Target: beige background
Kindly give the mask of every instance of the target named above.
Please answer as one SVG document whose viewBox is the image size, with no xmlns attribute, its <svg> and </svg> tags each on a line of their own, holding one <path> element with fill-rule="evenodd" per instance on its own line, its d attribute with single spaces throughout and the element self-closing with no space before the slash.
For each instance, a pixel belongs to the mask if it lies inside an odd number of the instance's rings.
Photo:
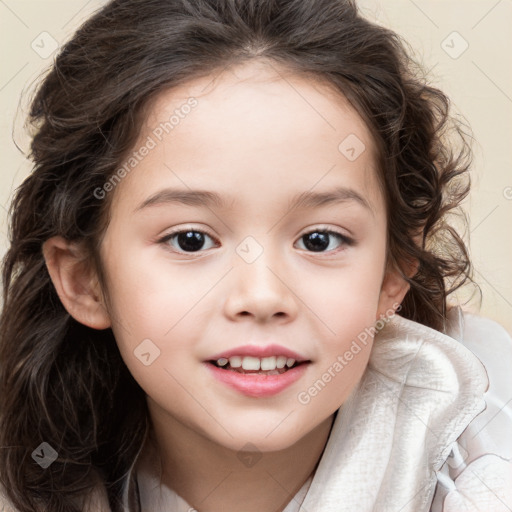
<svg viewBox="0 0 512 512">
<path fill-rule="evenodd" d="M 512 149 L 512 67 L 509 60 L 512 47 L 512 0 L 363 0 L 359 4 L 367 16 L 403 35 L 413 47 L 417 57 L 431 73 L 432 82 L 448 93 L 457 111 L 470 122 L 476 139 L 473 177 L 474 189 L 466 207 L 470 217 L 470 246 L 475 269 L 475 279 L 482 289 L 484 297 L 480 313 L 499 322 L 512 334 Z M 105 2 L 99 0 L 0 0 L 0 38 L 2 72 L 0 76 L 0 134 L 3 150 L 0 155 L 0 255 L 6 250 L 6 212 L 12 192 L 31 168 L 12 140 L 26 152 L 28 141 L 23 128 L 28 96 L 19 105 L 21 93 L 30 89 L 37 78 L 51 63 L 54 49 L 68 38 L 85 18 Z"/>
</svg>

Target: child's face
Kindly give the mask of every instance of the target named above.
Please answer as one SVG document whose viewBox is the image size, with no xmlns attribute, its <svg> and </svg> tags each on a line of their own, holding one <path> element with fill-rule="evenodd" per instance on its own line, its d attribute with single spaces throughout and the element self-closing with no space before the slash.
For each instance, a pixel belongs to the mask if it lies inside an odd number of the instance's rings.
<svg viewBox="0 0 512 512">
<path fill-rule="evenodd" d="M 263 451 L 287 448 L 328 418 L 344 402 L 366 368 L 372 339 L 361 334 L 403 297 L 406 289 L 398 289 L 395 281 L 385 281 L 386 227 L 385 204 L 377 183 L 373 143 L 366 125 L 343 98 L 307 80 L 288 75 L 281 77 L 261 63 L 255 62 L 217 76 L 201 79 L 162 94 L 152 106 L 136 148 L 137 162 L 113 191 L 112 218 L 102 244 L 101 254 L 107 279 L 113 331 L 123 357 L 132 374 L 145 391 L 154 422 L 173 421 L 235 451 L 250 441 Z M 298 376 L 273 391 L 252 382 L 242 389 L 249 379 L 263 382 L 267 376 L 236 376 L 234 387 L 221 379 L 233 370 L 215 369 L 209 361 L 227 350 L 239 354 L 249 344 L 261 347 L 276 345 L 275 356 L 287 349 L 310 361 L 289 372 Z M 297 195 L 334 193 L 340 190 L 340 201 L 311 202 L 291 210 L 291 203 Z M 222 204 L 190 199 L 179 202 L 170 189 L 188 194 L 201 190 L 218 195 Z M 173 230 L 192 231 L 188 241 L 184 235 L 165 239 Z M 354 240 L 350 245 L 334 234 L 317 234 L 327 229 Z M 188 97 L 195 97 L 198 105 L 186 107 Z M 288 373 L 271 379 L 289 379 Z"/>
</svg>

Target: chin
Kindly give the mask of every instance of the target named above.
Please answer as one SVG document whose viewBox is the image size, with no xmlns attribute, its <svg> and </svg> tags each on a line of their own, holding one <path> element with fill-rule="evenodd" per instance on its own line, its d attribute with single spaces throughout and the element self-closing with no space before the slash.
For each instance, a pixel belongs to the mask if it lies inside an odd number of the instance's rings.
<svg viewBox="0 0 512 512">
<path fill-rule="evenodd" d="M 304 436 L 306 432 L 289 431 L 290 429 L 282 429 L 274 426 L 270 429 L 256 431 L 253 429 L 248 428 L 237 431 L 229 431 L 234 436 L 225 438 L 225 443 L 222 443 L 225 447 L 237 452 L 242 451 L 251 451 L 264 453 L 267 452 L 275 452 L 287 449 L 292 446 Z M 275 429 L 274 433 L 271 429 Z"/>
</svg>

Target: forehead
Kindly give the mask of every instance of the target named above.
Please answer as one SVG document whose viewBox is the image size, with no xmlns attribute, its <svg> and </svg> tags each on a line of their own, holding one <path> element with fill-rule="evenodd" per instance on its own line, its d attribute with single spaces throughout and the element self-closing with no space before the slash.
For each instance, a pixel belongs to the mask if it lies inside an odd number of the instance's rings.
<svg viewBox="0 0 512 512">
<path fill-rule="evenodd" d="M 245 182 L 253 180 L 247 190 L 258 191 L 270 178 L 275 188 L 290 189 L 290 195 L 311 189 L 317 181 L 327 186 L 340 176 L 359 185 L 360 190 L 366 193 L 371 203 L 381 201 L 376 174 L 375 146 L 371 134 L 363 120 L 343 95 L 326 82 L 295 74 L 267 61 L 255 60 L 196 79 L 160 93 L 147 105 L 146 114 L 137 146 L 141 147 L 149 137 L 155 142 L 155 146 L 138 166 L 116 189 L 116 195 L 131 182 L 131 189 L 140 197 L 151 188 L 155 189 L 163 175 L 166 179 L 171 177 L 170 167 L 175 170 L 174 183 L 179 172 L 187 178 L 186 186 L 217 189 L 221 185 L 240 178 Z M 189 107 L 191 98 L 196 102 L 194 107 Z"/>
<path fill-rule="evenodd" d="M 316 139 L 326 133 L 337 132 L 340 137 L 349 129 L 370 143 L 370 153 L 373 149 L 370 133 L 365 123 L 343 94 L 328 82 L 312 75 L 299 75 L 270 61 L 258 59 L 227 68 L 211 75 L 192 80 L 186 83 L 163 92 L 156 96 L 146 109 L 147 115 L 145 128 L 149 129 L 170 116 L 166 115 L 177 111 L 191 96 L 198 101 L 200 108 L 195 110 L 192 119 L 201 116 L 201 126 L 212 127 L 206 118 L 216 122 L 216 133 L 227 133 L 231 127 L 235 133 L 243 123 L 237 124 L 230 122 L 235 120 L 251 122 L 251 131 L 263 135 L 271 126 L 275 128 L 273 137 L 279 128 L 289 128 L 283 131 L 283 137 L 292 130 L 297 135 Z M 185 123 L 181 131 L 194 122 Z M 199 126 L 193 125 L 197 134 Z"/>
</svg>

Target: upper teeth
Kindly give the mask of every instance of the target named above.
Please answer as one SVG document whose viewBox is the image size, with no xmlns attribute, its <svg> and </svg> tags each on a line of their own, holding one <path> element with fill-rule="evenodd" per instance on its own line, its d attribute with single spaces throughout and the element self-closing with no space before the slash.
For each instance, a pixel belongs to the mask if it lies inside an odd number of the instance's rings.
<svg viewBox="0 0 512 512">
<path fill-rule="evenodd" d="M 240 356 L 233 356 L 228 359 L 226 358 L 220 358 L 216 361 L 218 366 L 225 366 L 228 362 L 232 368 L 237 368 L 241 367 L 245 370 L 269 370 L 282 369 L 285 365 L 290 368 L 295 364 L 296 360 L 292 358 L 288 358 L 285 356 L 273 356 L 260 358 L 249 356 L 242 357 Z"/>
</svg>

